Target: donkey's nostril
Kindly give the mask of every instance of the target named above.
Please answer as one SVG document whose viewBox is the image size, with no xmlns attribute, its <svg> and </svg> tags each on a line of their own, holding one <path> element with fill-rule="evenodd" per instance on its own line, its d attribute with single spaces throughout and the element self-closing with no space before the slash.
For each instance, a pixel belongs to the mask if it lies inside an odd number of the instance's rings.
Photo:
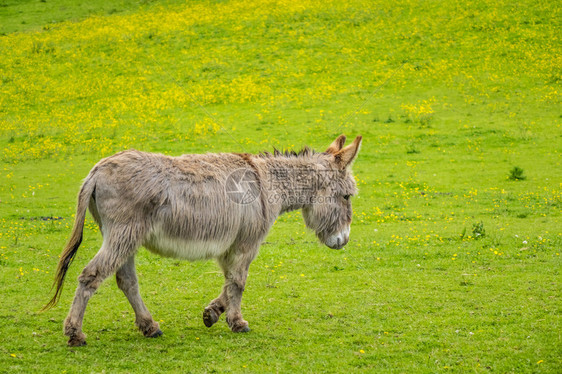
<svg viewBox="0 0 562 374">
<path fill-rule="evenodd" d="M 341 244 L 341 240 L 339 236 L 337 238 L 337 246 L 338 248 L 342 245 L 339 244 Z"/>
</svg>

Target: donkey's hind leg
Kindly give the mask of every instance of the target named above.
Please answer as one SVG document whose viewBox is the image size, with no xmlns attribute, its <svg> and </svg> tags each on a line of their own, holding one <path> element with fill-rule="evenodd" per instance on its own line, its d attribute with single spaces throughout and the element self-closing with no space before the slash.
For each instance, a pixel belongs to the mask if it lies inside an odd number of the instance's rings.
<svg viewBox="0 0 562 374">
<path fill-rule="evenodd" d="M 157 337 L 163 334 L 158 323 L 154 321 L 150 313 L 144 303 L 139 292 L 138 281 L 135 269 L 134 255 L 131 255 L 123 266 L 117 271 L 116 276 L 117 285 L 124 293 L 128 299 L 135 313 L 136 319 L 135 323 L 141 332 L 147 337 Z"/>
<path fill-rule="evenodd" d="M 104 280 L 122 266 L 138 247 L 133 239 L 134 236 L 130 230 L 121 230 L 118 235 L 117 230 L 112 231 L 110 235 L 106 236 L 100 250 L 83 270 L 81 274 L 78 278 L 79 284 L 76 290 L 75 296 L 69 313 L 64 323 L 64 333 L 69 337 L 68 346 L 80 346 L 86 344 L 84 333 L 82 331 L 82 325 L 85 311 L 88 301 Z"/>
</svg>

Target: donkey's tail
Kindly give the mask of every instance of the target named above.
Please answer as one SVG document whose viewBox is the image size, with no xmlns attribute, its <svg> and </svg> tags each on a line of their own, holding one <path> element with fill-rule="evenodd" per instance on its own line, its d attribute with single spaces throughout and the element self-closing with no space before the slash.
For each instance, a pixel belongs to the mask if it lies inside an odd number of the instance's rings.
<svg viewBox="0 0 562 374">
<path fill-rule="evenodd" d="M 74 225 L 70 238 L 63 251 L 60 256 L 57 270 L 51 290 L 54 288 L 56 289 L 55 293 L 51 300 L 43 307 L 42 311 L 48 310 L 57 304 L 60 298 L 66 273 L 74 258 L 82 241 L 85 218 L 90 199 L 94 193 L 96 183 L 91 172 L 84 182 L 79 193 L 78 198 L 77 208 Z"/>
</svg>

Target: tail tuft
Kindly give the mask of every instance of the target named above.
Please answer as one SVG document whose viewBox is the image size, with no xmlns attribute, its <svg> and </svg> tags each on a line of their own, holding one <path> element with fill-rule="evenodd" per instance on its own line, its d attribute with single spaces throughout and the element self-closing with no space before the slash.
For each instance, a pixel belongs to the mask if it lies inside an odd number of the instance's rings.
<svg viewBox="0 0 562 374">
<path fill-rule="evenodd" d="M 60 298 L 62 291 L 64 282 L 66 275 L 68 269 L 72 263 L 80 245 L 82 241 L 82 230 L 80 230 L 78 239 L 73 236 L 69 241 L 63 252 L 59 261 L 58 266 L 53 285 L 52 285 L 51 289 L 56 288 L 55 294 L 49 302 L 43 307 L 41 311 L 45 311 L 55 306 L 58 302 Z"/>
</svg>

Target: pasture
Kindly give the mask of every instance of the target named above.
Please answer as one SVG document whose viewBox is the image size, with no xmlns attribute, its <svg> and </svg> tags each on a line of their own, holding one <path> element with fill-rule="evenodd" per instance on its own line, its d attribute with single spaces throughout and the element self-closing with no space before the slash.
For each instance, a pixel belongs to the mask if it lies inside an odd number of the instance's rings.
<svg viewBox="0 0 562 374">
<path fill-rule="evenodd" d="M 561 285 L 562 215 L 561 8 L 554 2 L 473 0 L 453 2 L 377 1 L 92 1 L 87 5 L 71 1 L 51 0 L 31 2 L 0 1 L 0 372 L 233 372 L 401 372 L 555 373 L 562 367 Z M 337 135 L 363 136 L 362 148 L 353 168 L 360 194 L 352 199 L 354 211 L 350 243 L 342 250 L 330 250 L 306 229 L 299 211 L 279 216 L 251 267 L 241 309 L 253 330 L 234 335 L 222 319 L 208 330 L 201 320 L 203 309 L 219 292 L 224 278 L 215 262 L 188 262 L 158 257 L 141 248 L 136 260 L 141 293 L 164 336 L 146 340 L 134 325 L 134 313 L 112 276 L 91 299 L 83 322 L 89 345 L 69 349 L 61 329 L 72 300 L 78 274 L 101 246 L 101 235 L 91 217 L 87 217 L 84 241 L 69 272 L 59 305 L 45 313 L 38 312 L 47 301 L 59 255 L 72 229 L 78 187 L 93 165 L 102 158 L 129 148 L 172 155 L 212 152 L 255 152 L 311 147 L 322 152 Z"/>
</svg>

